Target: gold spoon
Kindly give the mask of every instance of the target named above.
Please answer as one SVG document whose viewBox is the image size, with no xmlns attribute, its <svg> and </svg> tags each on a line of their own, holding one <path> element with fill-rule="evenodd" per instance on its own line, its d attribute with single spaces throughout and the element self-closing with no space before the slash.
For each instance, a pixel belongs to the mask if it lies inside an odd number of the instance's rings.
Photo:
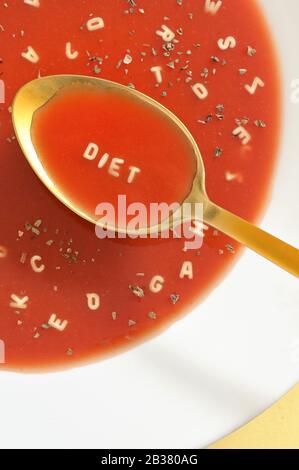
<svg viewBox="0 0 299 470">
<path fill-rule="evenodd" d="M 75 85 L 83 86 L 90 85 L 95 86 L 99 89 L 115 89 L 121 98 L 121 94 L 129 95 L 151 106 L 173 122 L 192 146 L 197 163 L 197 170 L 194 180 L 192 190 L 183 203 L 191 203 L 194 207 L 196 203 L 203 203 L 203 218 L 206 223 L 221 231 L 299 278 L 299 250 L 276 238 L 237 216 L 216 205 L 208 198 L 205 187 L 205 170 L 200 151 L 194 139 L 188 130 L 176 116 L 153 99 L 131 88 L 106 80 L 86 76 L 70 75 L 58 75 L 41 78 L 28 83 L 19 90 L 14 100 L 12 113 L 14 126 L 19 143 L 28 161 L 35 172 L 52 193 L 68 207 L 73 211 L 90 222 L 97 223 L 96 218 L 78 208 L 57 186 L 45 170 L 33 144 L 31 136 L 31 130 L 34 113 L 43 106 L 62 89 Z M 176 213 L 158 226 L 146 228 L 146 232 L 161 231 L 166 225 L 170 226 L 175 218 Z M 116 227 L 109 227 L 115 230 L 122 231 Z"/>
</svg>

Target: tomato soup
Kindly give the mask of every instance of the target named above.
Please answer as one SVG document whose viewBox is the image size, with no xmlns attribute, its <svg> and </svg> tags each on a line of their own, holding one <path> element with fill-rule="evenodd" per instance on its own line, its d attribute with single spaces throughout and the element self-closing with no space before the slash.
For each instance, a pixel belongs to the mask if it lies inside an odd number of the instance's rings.
<svg viewBox="0 0 299 470">
<path fill-rule="evenodd" d="M 37 152 L 48 174 L 60 191 L 79 208 L 93 218 L 98 204 L 107 202 L 113 206 L 117 214 L 117 195 L 125 195 L 127 204 L 141 203 L 148 209 L 152 202 L 171 204 L 183 202 L 191 191 L 197 167 L 196 159 L 193 147 L 184 134 L 171 119 L 152 106 L 131 95 L 110 88 L 101 90 L 91 85 L 79 85 L 75 80 L 70 89 L 64 88 L 34 114 L 32 128 L 32 138 Z"/>
<path fill-rule="evenodd" d="M 204 227 L 204 244 L 199 250 L 186 250 L 183 239 L 136 240 L 126 239 L 97 239 L 94 227 L 70 211 L 47 190 L 30 168 L 15 138 L 11 118 L 12 100 L 18 89 L 30 80 L 52 74 L 77 74 L 105 78 L 134 88 L 154 98 L 175 113 L 192 133 L 201 150 L 206 168 L 208 195 L 218 204 L 253 222 L 264 205 L 272 177 L 280 127 L 280 99 L 279 72 L 269 31 L 256 1 L 225 0 L 216 2 L 205 0 L 24 0 L 7 0 L 0 5 L 0 199 L 0 338 L 5 348 L 5 360 L 0 366 L 3 370 L 37 370 L 78 365 L 130 347 L 168 326 L 212 289 L 236 259 L 239 246 L 229 238 L 209 227 Z M 161 196 L 166 199 L 181 198 L 189 185 L 193 168 L 183 142 L 165 138 L 157 119 L 149 124 L 149 133 L 145 132 L 146 116 L 139 112 L 117 124 L 121 145 L 112 138 L 111 122 L 93 121 L 88 115 L 89 97 L 72 108 L 76 100 L 65 95 L 68 106 L 58 110 L 52 101 L 53 118 L 40 123 L 43 130 L 36 135 L 40 147 L 45 153 L 50 170 L 60 184 L 66 186 L 71 196 L 76 197 L 75 185 L 82 186 L 87 197 L 83 204 L 90 204 L 89 186 L 112 180 L 113 193 L 133 187 L 148 194 L 148 200 Z M 118 177 L 110 174 L 108 165 L 115 156 L 125 160 Z M 84 161 L 82 156 L 91 142 L 100 148 L 95 159 Z M 146 161 L 153 173 L 154 185 L 144 178 L 141 166 Z M 99 158 L 108 153 L 107 167 L 97 168 Z M 129 184 L 130 166 L 141 169 Z M 56 150 L 60 159 L 51 160 L 49 150 Z M 77 155 L 80 168 L 84 166 L 82 180 L 76 163 Z M 100 123 L 106 133 L 96 134 Z M 166 177 L 170 171 L 172 176 L 170 187 Z M 104 193 L 109 198 L 108 183 Z"/>
</svg>

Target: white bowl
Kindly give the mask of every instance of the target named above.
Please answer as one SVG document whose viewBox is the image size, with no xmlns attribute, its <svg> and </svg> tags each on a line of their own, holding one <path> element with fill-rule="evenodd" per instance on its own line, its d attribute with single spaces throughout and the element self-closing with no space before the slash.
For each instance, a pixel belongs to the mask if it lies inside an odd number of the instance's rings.
<svg viewBox="0 0 299 470">
<path fill-rule="evenodd" d="M 297 382 L 299 375 L 299 300 L 298 281 L 248 250 L 228 276 L 206 301 L 160 336 L 125 353 L 103 362 L 74 370 L 42 375 L 21 375 L 2 372 L 0 376 L 1 401 L 0 406 L 1 425 L 0 432 L 0 448 L 7 448 L 142 448 L 178 448 L 203 447 L 242 425 L 268 407 Z M 292 101 L 293 86 L 299 78 L 299 56 L 295 48 L 299 41 L 299 0 L 261 0 L 276 40 L 280 55 L 283 78 L 285 114 L 280 160 L 270 205 L 261 226 L 294 244 L 298 243 L 299 228 L 298 217 L 299 132 L 297 128 L 299 121 L 299 104 Z"/>
</svg>

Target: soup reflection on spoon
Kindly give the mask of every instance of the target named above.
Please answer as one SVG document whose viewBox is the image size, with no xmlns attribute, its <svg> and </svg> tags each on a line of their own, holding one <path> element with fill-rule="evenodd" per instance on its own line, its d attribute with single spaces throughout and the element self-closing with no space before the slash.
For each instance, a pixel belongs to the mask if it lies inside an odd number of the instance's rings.
<svg viewBox="0 0 299 470">
<path fill-rule="evenodd" d="M 299 250 L 276 238 L 237 216 L 214 204 L 208 197 L 205 186 L 205 170 L 200 151 L 193 137 L 181 121 L 162 105 L 136 90 L 107 80 L 82 76 L 60 75 L 33 80 L 20 89 L 13 102 L 13 120 L 17 138 L 27 159 L 35 172 L 52 193 L 74 212 L 92 223 L 99 223 L 94 209 L 101 202 L 108 202 L 116 208 L 119 194 L 125 195 L 128 205 L 140 200 L 148 208 L 152 202 L 171 204 L 175 201 L 183 208 L 187 203 L 195 210 L 190 211 L 189 218 L 194 220 L 196 204 L 201 203 L 203 210 L 203 221 L 250 248 L 299 278 Z M 182 221 L 182 212 L 178 208 L 155 223 L 148 222 L 137 231 L 140 235 L 153 234 L 175 226 Z M 130 235 L 129 223 L 120 218 L 117 222 L 106 220 L 104 228 Z"/>
</svg>

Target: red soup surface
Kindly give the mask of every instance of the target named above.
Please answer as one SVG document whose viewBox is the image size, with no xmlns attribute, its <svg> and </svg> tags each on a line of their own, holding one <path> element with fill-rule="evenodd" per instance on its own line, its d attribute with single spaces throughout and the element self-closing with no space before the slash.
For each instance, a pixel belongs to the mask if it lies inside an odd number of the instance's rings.
<svg viewBox="0 0 299 470">
<path fill-rule="evenodd" d="M 203 246 L 200 250 L 185 250 L 184 239 L 144 240 L 97 239 L 93 225 L 72 213 L 47 190 L 30 168 L 15 139 L 11 119 L 12 100 L 19 87 L 36 77 L 54 74 L 81 74 L 109 79 L 137 89 L 165 105 L 184 122 L 195 138 L 202 152 L 207 174 L 207 190 L 213 201 L 249 220 L 255 220 L 263 207 L 273 173 L 280 123 L 279 74 L 271 39 L 264 19 L 255 1 L 226 0 L 215 3 L 203 0 L 133 0 L 45 0 L 33 1 L 7 0 L 0 5 L 0 217 L 1 223 L 0 246 L 0 344 L 5 346 L 5 362 L 2 369 L 31 370 L 52 367 L 68 367 L 93 360 L 132 345 L 168 325 L 200 299 L 223 275 L 234 262 L 239 246 L 227 237 L 211 228 L 206 228 Z M 124 154 L 126 162 L 119 177 L 112 180 L 113 190 L 128 189 L 128 167 L 147 162 L 154 171 L 155 185 L 149 184 L 142 171 L 135 175 L 134 189 L 141 188 L 149 197 L 180 198 L 189 186 L 193 167 L 183 142 L 166 141 L 157 119 L 151 122 L 152 138 L 147 134 L 141 113 L 132 115 L 136 129 L 119 129 L 121 145 L 113 139 L 110 122 L 102 123 L 107 131 L 97 142 L 90 117 L 87 124 L 76 125 L 78 110 L 70 117 L 70 107 L 66 116 L 62 110 L 56 119 L 48 121 L 50 127 L 60 132 L 56 139 L 44 132 L 36 135 L 41 149 L 57 149 L 59 159 L 47 159 L 49 169 L 75 198 L 74 179 L 86 192 L 86 204 L 90 203 L 90 186 L 108 180 L 109 173 L 96 167 L 98 160 L 87 160 L 81 181 L 69 151 L 79 152 L 81 158 L 87 144 L 93 142 L 99 145 L 99 156 L 109 152 L 110 158 Z M 169 170 L 172 176 L 172 186 L 164 179 Z M 161 159 L 151 159 L 152 149 Z M 79 105 L 87 112 L 87 100 Z"/>
</svg>

